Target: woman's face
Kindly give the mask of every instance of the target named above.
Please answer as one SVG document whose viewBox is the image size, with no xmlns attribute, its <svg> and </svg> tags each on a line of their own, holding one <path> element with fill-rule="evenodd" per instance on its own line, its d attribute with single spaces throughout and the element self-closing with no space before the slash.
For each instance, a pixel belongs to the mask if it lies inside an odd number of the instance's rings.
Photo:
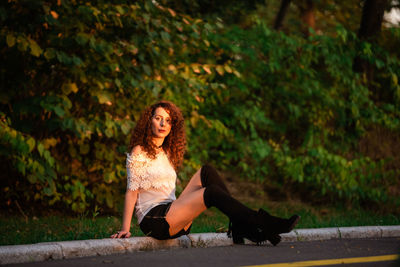
<svg viewBox="0 0 400 267">
<path fill-rule="evenodd" d="M 152 117 L 151 122 L 152 132 L 155 138 L 163 138 L 167 137 L 171 130 L 172 122 L 168 112 L 163 108 L 162 107 L 158 107 L 155 111 L 153 116 Z"/>
</svg>

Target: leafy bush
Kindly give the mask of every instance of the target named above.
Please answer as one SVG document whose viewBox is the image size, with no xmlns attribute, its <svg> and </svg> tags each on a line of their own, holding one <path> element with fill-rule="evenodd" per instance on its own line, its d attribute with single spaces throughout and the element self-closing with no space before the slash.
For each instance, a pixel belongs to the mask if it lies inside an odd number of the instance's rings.
<svg viewBox="0 0 400 267">
<path fill-rule="evenodd" d="M 370 126 L 377 125 L 399 133 L 400 88 L 398 83 L 399 63 L 396 56 L 382 48 L 358 41 L 354 34 L 339 27 L 336 37 L 314 35 L 307 39 L 274 32 L 260 22 L 245 30 L 223 25 L 220 21 L 204 22 L 147 1 L 114 3 L 74 1 L 9 1 L 0 4 L 0 19 L 3 26 L 0 33 L 2 65 L 0 69 L 1 84 L 0 113 L 0 157 L 2 161 L 2 200 L 10 205 L 14 200 L 50 206 L 63 207 L 79 212 L 98 205 L 114 211 L 123 199 L 126 175 L 124 164 L 130 133 L 142 109 L 158 99 L 170 99 L 181 107 L 187 120 L 188 151 L 180 177 L 185 180 L 206 161 L 213 161 L 219 168 L 237 171 L 241 176 L 264 181 L 273 180 L 284 186 L 295 183 L 302 187 L 311 188 L 316 196 L 327 195 L 357 201 L 372 201 L 383 203 L 389 198 L 388 187 L 396 185 L 399 167 L 387 168 L 388 158 L 371 159 L 359 151 L 357 144 Z M 372 82 L 352 71 L 352 61 L 357 54 L 375 66 L 375 78 Z M 374 93 L 384 90 L 385 94 Z"/>
<path fill-rule="evenodd" d="M 233 151 L 230 157 L 246 175 L 260 180 L 273 179 L 283 186 L 293 183 L 312 190 L 309 194 L 319 197 L 327 194 L 334 199 L 338 197 L 358 203 L 365 201 L 384 203 L 389 199 L 399 201 L 398 195 L 389 192 L 389 188 L 398 187 L 399 165 L 388 164 L 395 159 L 382 157 L 373 160 L 367 155 L 362 154 L 359 147 L 360 141 L 374 125 L 393 130 L 398 135 L 400 128 L 400 105 L 398 77 L 400 70 L 399 62 L 395 55 L 384 50 L 380 47 L 359 41 L 354 34 L 339 26 L 335 37 L 320 35 L 314 35 L 306 39 L 272 31 L 262 23 L 249 30 L 233 29 L 220 38 L 221 46 L 226 46 L 235 59 L 234 66 L 243 77 L 225 80 L 230 92 L 225 92 L 224 98 L 219 97 L 223 92 L 213 93 L 213 105 L 218 108 L 208 109 L 208 116 L 220 118 L 234 136 L 227 135 L 225 140 L 233 140 L 228 144 L 220 145 L 215 149 L 225 151 Z M 373 81 L 367 80 L 365 75 L 353 72 L 353 60 L 357 55 L 373 65 L 375 70 L 375 77 Z M 384 91 L 385 98 L 373 96 L 374 92 Z"/>
<path fill-rule="evenodd" d="M 172 99 L 188 113 L 196 109 L 196 92 L 208 87 L 207 78 L 216 66 L 207 64 L 202 57 L 208 54 L 209 42 L 202 37 L 213 29 L 210 25 L 183 15 L 176 14 L 173 10 L 154 5 L 151 1 L 143 1 L 133 4 L 94 3 L 82 1 L 65 2 L 41 1 L 2 2 L 0 10 L 0 18 L 3 26 L 0 32 L 2 62 L 1 73 L 1 156 L 13 172 L 3 176 L 4 194 L 5 199 L 21 199 L 41 201 L 45 204 L 65 203 L 75 211 L 84 211 L 92 202 L 114 208 L 125 180 L 124 158 L 131 129 L 144 107 L 160 98 Z"/>
</svg>

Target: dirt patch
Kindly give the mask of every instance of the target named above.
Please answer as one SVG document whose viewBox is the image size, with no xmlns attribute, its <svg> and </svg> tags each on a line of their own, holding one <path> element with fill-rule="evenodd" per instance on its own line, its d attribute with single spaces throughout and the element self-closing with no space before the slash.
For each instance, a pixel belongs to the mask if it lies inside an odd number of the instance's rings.
<svg viewBox="0 0 400 267">
<path fill-rule="evenodd" d="M 378 125 L 376 125 L 369 128 L 359 143 L 359 152 L 375 161 L 385 160 L 384 171 L 387 172 L 392 171 L 394 176 L 398 177 L 400 174 L 400 134 L 396 132 Z M 400 179 L 397 178 L 397 181 L 393 184 L 388 186 L 388 191 L 389 195 L 396 197 L 400 197 Z"/>
<path fill-rule="evenodd" d="M 400 133 L 384 128 L 380 126 L 373 126 L 368 129 L 366 133 L 360 141 L 359 144 L 359 150 L 363 155 L 368 157 L 375 161 L 383 159 L 389 159 L 385 167 L 389 169 L 393 169 L 400 170 Z"/>
</svg>

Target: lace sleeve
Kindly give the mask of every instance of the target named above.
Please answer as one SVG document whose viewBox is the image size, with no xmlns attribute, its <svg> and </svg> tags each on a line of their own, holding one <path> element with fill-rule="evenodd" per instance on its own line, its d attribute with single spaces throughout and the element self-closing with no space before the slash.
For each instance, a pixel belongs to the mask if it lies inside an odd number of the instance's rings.
<svg viewBox="0 0 400 267">
<path fill-rule="evenodd" d="M 127 189 L 134 191 L 140 188 L 143 181 L 147 179 L 148 177 L 147 168 L 149 164 L 149 160 L 143 153 L 133 154 L 129 154 L 127 153 L 126 165 L 127 171 Z"/>
</svg>

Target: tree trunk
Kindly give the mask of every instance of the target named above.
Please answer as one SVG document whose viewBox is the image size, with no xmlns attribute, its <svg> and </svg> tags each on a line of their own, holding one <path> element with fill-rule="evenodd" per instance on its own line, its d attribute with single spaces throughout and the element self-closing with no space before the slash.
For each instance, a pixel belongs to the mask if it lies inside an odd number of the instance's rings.
<svg viewBox="0 0 400 267">
<path fill-rule="evenodd" d="M 365 0 L 364 3 L 359 31 L 358 32 L 358 36 L 361 41 L 366 41 L 372 43 L 376 43 L 379 38 L 379 34 L 381 30 L 385 8 L 386 8 L 389 0 Z M 380 94 L 382 93 L 377 87 L 373 86 L 374 74 L 374 67 L 367 61 L 363 59 L 359 56 L 356 56 L 353 62 L 353 71 L 364 74 L 367 80 L 368 84 L 367 84 L 372 96 L 371 97 L 376 101 L 381 98 Z M 355 122 L 352 122 L 348 127 L 354 129 L 355 127 Z M 347 113 L 351 114 L 351 110 L 346 110 Z M 359 50 L 363 49 L 360 46 Z"/>
<path fill-rule="evenodd" d="M 306 37 L 307 36 L 309 35 L 309 28 L 315 29 L 315 9 L 313 0 L 307 0 L 305 1 L 299 5 L 299 7 L 301 14 L 301 19 L 303 23 L 304 27 L 303 31 Z"/>
<path fill-rule="evenodd" d="M 366 41 L 372 42 L 376 41 L 377 38 L 381 30 L 381 26 L 383 21 L 384 11 L 388 4 L 388 0 L 365 0 L 363 8 L 362 17 L 360 27 L 358 34 L 359 38 Z"/>
<path fill-rule="evenodd" d="M 365 0 L 362 13 L 362 17 L 358 34 L 360 40 L 369 42 L 376 43 L 379 37 L 383 20 L 384 12 L 388 4 L 388 0 Z M 373 70 L 371 66 L 365 61 L 356 56 L 353 67 L 356 72 L 363 72 L 367 74 L 368 79 L 371 79 Z"/>
<path fill-rule="evenodd" d="M 286 14 L 288 8 L 290 4 L 291 0 L 282 0 L 280 8 L 275 20 L 274 27 L 275 30 L 280 30 L 282 26 L 284 18 Z"/>
</svg>

